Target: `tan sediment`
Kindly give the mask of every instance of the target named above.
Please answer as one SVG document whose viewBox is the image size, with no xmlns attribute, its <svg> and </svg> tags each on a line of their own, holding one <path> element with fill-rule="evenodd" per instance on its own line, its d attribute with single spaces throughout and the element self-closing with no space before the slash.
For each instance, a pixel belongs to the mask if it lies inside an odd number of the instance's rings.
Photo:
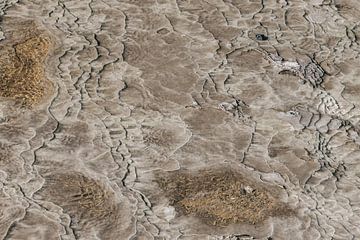
<svg viewBox="0 0 360 240">
<path fill-rule="evenodd" d="M 202 170 L 195 173 L 183 172 L 181 171 L 168 174 L 157 179 L 157 182 L 166 194 L 170 201 L 178 210 L 178 211 L 187 215 L 193 215 L 202 219 L 205 223 L 220 226 L 224 226 L 233 223 L 242 223 L 255 224 L 260 223 L 272 216 L 282 216 L 292 214 L 293 211 L 282 203 L 266 189 L 266 186 L 262 186 L 258 183 L 243 176 L 241 174 L 229 169 L 217 169 L 213 170 Z"/>
<path fill-rule="evenodd" d="M 51 85 L 45 75 L 45 61 L 48 54 L 52 47 L 52 42 L 48 34 L 38 29 L 34 22 L 29 22 L 24 24 L 29 27 L 25 30 L 27 34 L 19 33 L 24 29 L 17 30 L 13 30 L 10 41 L 14 41 L 16 43 L 5 43 L 0 49 L 0 96 L 20 101 L 23 105 L 30 106 L 39 103 L 44 96 L 51 90 Z M 21 35 L 19 40 L 16 34 Z"/>
<path fill-rule="evenodd" d="M 77 219 L 87 221 L 97 219 L 102 219 L 108 215 L 114 207 L 113 200 L 113 195 L 97 180 L 87 177 L 80 173 L 72 172 L 74 173 L 57 173 L 46 177 L 43 189 L 39 191 L 40 195 L 62 207 L 67 212 L 72 216 L 76 217 Z"/>
</svg>

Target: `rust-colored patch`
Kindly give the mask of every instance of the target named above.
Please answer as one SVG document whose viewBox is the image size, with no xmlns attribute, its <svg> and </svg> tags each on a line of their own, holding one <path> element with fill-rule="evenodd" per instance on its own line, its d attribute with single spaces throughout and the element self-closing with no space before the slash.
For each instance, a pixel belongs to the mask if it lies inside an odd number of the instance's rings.
<svg viewBox="0 0 360 240">
<path fill-rule="evenodd" d="M 233 223 L 249 223 L 254 224 L 262 222 L 270 216 L 281 216 L 290 214 L 293 211 L 283 203 L 280 202 L 265 189 L 265 186 L 259 186 L 259 184 L 246 178 L 232 170 L 226 169 L 224 170 L 203 170 L 196 173 L 188 173 L 181 171 L 171 173 L 157 177 L 157 182 L 164 191 L 171 202 L 175 206 L 179 212 L 186 214 L 194 215 L 204 220 L 207 224 L 223 226 Z"/>
<path fill-rule="evenodd" d="M 27 23 L 24 25 L 28 27 L 25 34 L 23 29 L 19 30 L 15 30 L 9 34 L 9 38 L 15 38 L 8 41 L 13 40 L 12 43 L 5 43 L 0 49 L 0 96 L 17 100 L 20 100 L 23 105 L 30 106 L 39 103 L 49 89 L 50 85 L 46 78 L 44 68 L 45 60 L 50 50 L 52 43 L 50 37 L 46 33 L 39 30 L 33 22 Z"/>
</svg>

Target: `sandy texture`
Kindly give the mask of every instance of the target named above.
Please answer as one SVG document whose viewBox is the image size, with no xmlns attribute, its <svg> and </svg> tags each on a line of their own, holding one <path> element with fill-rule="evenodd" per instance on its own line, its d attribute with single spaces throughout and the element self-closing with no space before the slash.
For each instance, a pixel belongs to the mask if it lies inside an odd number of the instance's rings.
<svg viewBox="0 0 360 240">
<path fill-rule="evenodd" d="M 4 40 L 1 52 L 0 65 L 1 63 L 0 74 L 1 83 L 0 90 L 0 96 L 18 100 L 22 105 L 31 106 L 38 103 L 46 93 L 51 93 L 51 89 L 47 86 L 52 84 L 48 83 L 44 71 L 44 62 L 48 54 L 51 47 L 51 41 L 46 33 L 40 32 L 36 27 L 35 23 L 30 21 L 22 22 L 15 21 L 8 24 L 15 26 L 9 34 L 12 35 L 7 46 Z M 22 27 L 17 27 L 18 25 Z M 15 38 L 20 38 L 19 40 Z"/>
<path fill-rule="evenodd" d="M 215 170 L 205 170 L 190 174 L 185 171 L 172 173 L 165 177 L 161 176 L 156 180 L 167 195 L 171 204 L 177 207 L 178 212 L 182 212 L 187 215 L 193 214 L 202 220 L 206 221 L 207 224 L 225 226 L 234 223 L 246 223 L 257 224 L 261 223 L 266 219 L 273 216 L 290 216 L 294 214 L 290 209 L 278 203 L 269 190 L 254 183 L 246 179 L 237 172 L 227 169 Z"/>
<path fill-rule="evenodd" d="M 327 239 L 360 239 L 360 94 L 359 65 L 360 3 L 356 0 L 66 0 L 0 0 L 0 239 L 127 240 L 162 240 Z"/>
</svg>

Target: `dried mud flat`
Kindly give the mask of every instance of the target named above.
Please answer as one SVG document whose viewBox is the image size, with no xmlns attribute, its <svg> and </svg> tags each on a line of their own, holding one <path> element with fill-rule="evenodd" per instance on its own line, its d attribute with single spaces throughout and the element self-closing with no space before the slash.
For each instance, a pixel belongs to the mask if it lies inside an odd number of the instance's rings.
<svg viewBox="0 0 360 240">
<path fill-rule="evenodd" d="M 360 239 L 360 84 L 359 75 L 360 3 L 356 0 L 82 0 L 68 1 L 0 0 L 0 239 L 62 239 L 66 240 L 79 239 L 138 239 L 230 240 L 251 239 Z"/>
</svg>

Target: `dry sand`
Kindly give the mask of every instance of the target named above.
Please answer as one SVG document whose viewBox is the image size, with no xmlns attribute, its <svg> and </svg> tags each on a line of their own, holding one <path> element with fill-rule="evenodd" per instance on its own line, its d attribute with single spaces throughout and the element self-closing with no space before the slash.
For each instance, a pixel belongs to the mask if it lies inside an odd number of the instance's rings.
<svg viewBox="0 0 360 240">
<path fill-rule="evenodd" d="M 257 239 L 269 240 L 360 239 L 360 24 L 360 2 L 356 0 L 43 0 L 0 0 L 0 239 L 33 240 L 128 240 L 234 240 Z"/>
</svg>

